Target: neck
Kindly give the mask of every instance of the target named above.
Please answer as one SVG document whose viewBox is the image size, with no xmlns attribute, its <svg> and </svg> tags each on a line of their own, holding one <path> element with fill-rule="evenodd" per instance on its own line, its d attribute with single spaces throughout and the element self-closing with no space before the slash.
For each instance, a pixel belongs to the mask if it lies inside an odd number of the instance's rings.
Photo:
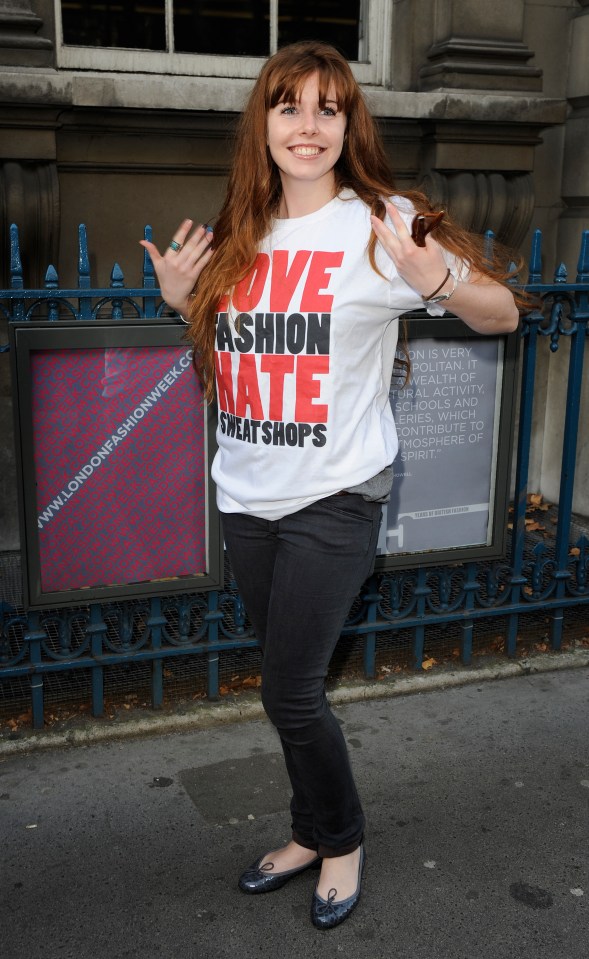
<svg viewBox="0 0 589 959">
<path fill-rule="evenodd" d="M 293 183 L 285 178 L 282 179 L 282 195 L 279 208 L 279 217 L 286 219 L 301 217 L 315 212 L 320 209 L 333 199 L 336 193 L 334 177 L 327 179 L 309 183 L 301 182 Z"/>
</svg>

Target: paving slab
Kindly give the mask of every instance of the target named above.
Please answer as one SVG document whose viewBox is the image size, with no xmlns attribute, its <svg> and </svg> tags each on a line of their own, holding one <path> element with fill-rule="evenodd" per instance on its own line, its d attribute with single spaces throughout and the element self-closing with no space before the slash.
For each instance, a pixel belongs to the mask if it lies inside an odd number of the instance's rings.
<svg viewBox="0 0 589 959">
<path fill-rule="evenodd" d="M 274 894 L 249 898 L 236 888 L 238 873 L 262 852 L 277 846 L 288 836 L 288 795 L 276 734 L 264 720 L 4 756 L 0 764 L 0 814 L 3 838 L 0 872 L 0 954 L 3 959 L 252 959 L 260 957 L 398 957 L 417 959 L 586 959 L 589 937 L 589 672 L 586 668 L 512 678 L 337 706 L 367 814 L 367 865 L 362 901 L 349 921 L 328 933 L 315 930 L 308 919 L 315 874 L 305 873 Z"/>
</svg>

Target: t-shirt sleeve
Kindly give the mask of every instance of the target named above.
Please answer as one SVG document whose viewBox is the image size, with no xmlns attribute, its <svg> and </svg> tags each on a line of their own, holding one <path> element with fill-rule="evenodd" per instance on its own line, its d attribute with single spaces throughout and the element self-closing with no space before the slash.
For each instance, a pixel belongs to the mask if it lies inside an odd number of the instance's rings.
<svg viewBox="0 0 589 959">
<path fill-rule="evenodd" d="M 442 247 L 442 253 L 447 266 L 458 281 L 464 282 L 468 281 L 471 271 L 468 262 L 460 258 Z M 389 277 L 392 283 L 391 298 L 391 305 L 394 306 L 395 294 L 394 287 L 401 283 L 407 290 L 412 290 L 412 287 L 399 277 L 393 262 L 379 244 L 381 254 L 379 265 L 385 275 Z M 391 198 L 391 202 L 396 206 L 409 231 L 411 231 L 412 223 L 416 211 L 412 204 L 407 198 L 396 196 Z M 416 303 L 412 308 L 425 308 L 430 316 L 442 316 L 446 311 L 445 301 L 430 305 L 426 307 L 418 292 L 414 291 L 416 298 Z M 383 222 L 394 232 L 394 227 L 388 213 Z M 383 267 L 383 257 L 387 262 Z"/>
</svg>

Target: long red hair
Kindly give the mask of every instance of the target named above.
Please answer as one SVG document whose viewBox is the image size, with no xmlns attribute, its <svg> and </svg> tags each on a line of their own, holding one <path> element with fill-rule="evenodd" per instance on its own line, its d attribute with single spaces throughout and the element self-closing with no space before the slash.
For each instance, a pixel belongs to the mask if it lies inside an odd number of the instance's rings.
<svg viewBox="0 0 589 959">
<path fill-rule="evenodd" d="M 320 106 L 324 107 L 330 88 L 335 91 L 338 109 L 347 115 L 347 125 L 342 152 L 335 166 L 335 195 L 344 188 L 351 188 L 380 219 L 385 217 L 384 199 L 396 194 L 408 198 L 418 212 L 429 212 L 432 208 L 426 196 L 418 191 L 399 192 L 395 188 L 393 175 L 377 128 L 347 61 L 336 49 L 324 43 L 304 41 L 284 47 L 266 61 L 255 84 L 238 126 L 225 200 L 214 226 L 213 257 L 202 272 L 194 292 L 188 333 L 194 345 L 195 366 L 203 384 L 206 400 L 212 401 L 215 393 L 214 358 L 215 326 L 218 304 L 251 270 L 263 238 L 270 232 L 273 217 L 277 214 L 281 196 L 280 174 L 268 150 L 266 132 L 268 111 L 281 102 L 293 103 L 299 99 L 301 90 L 308 77 L 317 73 Z M 505 267 L 506 261 L 497 248 L 490 263 L 481 237 L 468 233 L 446 216 L 436 231 L 436 238 L 449 251 L 469 263 L 474 270 L 504 282 L 512 275 Z M 376 234 L 372 233 L 368 242 L 369 259 L 375 271 Z"/>
</svg>

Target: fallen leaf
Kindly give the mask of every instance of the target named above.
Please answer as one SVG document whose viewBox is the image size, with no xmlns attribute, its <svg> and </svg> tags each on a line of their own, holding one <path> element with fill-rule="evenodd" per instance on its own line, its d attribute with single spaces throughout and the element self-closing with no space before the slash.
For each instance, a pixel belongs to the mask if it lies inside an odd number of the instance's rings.
<svg viewBox="0 0 589 959">
<path fill-rule="evenodd" d="M 525 521 L 526 529 L 528 532 L 535 531 L 544 531 L 545 527 L 540 524 L 536 521 L 530 520 L 527 517 Z"/>
<path fill-rule="evenodd" d="M 580 555 L 580 548 L 578 547 L 572 547 L 569 551 L 569 555 L 571 556 L 575 556 L 575 557 Z"/>
<path fill-rule="evenodd" d="M 528 495 L 527 500 L 529 504 L 535 508 L 539 507 L 543 500 L 542 494 L 532 494 L 534 493 Z"/>
<path fill-rule="evenodd" d="M 437 664 L 436 660 L 430 657 L 422 662 L 422 667 L 424 670 L 428 670 L 432 668 L 433 666 Z"/>
</svg>

